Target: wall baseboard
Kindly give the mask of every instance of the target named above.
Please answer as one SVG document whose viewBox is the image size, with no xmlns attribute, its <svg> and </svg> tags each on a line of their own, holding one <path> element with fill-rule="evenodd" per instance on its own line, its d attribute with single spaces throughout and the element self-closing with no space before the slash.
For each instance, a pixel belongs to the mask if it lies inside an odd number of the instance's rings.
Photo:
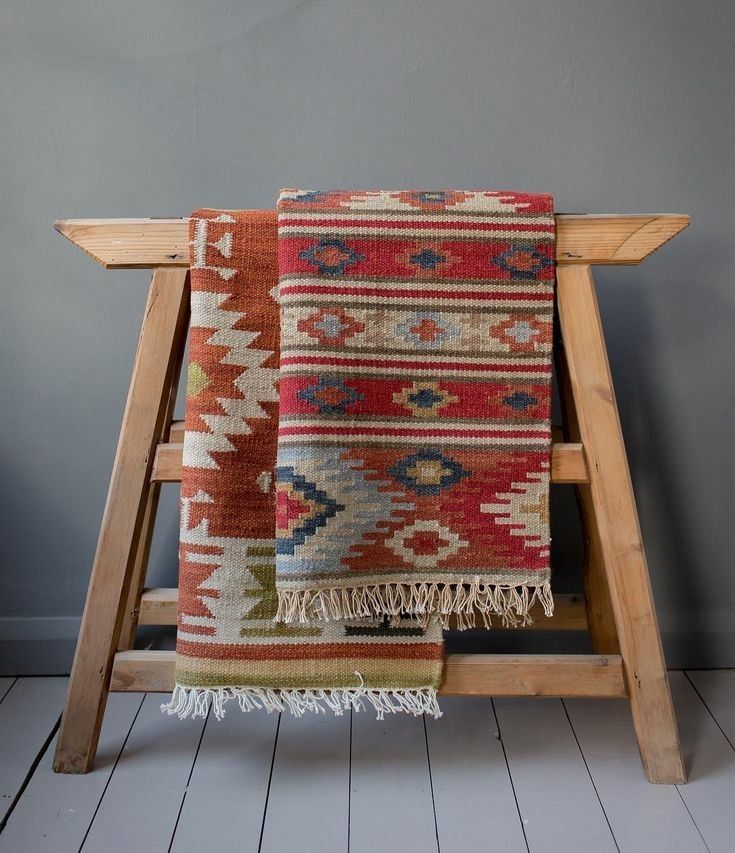
<svg viewBox="0 0 735 853">
<path fill-rule="evenodd" d="M 68 674 L 71 668 L 77 637 L 81 621 L 79 617 L 0 617 L 0 676 L 27 675 L 53 675 Z"/>
</svg>

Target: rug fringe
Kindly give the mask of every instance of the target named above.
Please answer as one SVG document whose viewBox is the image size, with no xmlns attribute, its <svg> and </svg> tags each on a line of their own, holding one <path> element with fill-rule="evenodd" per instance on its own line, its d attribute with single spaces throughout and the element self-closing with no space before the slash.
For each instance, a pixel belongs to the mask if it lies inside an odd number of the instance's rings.
<svg viewBox="0 0 735 853">
<path fill-rule="evenodd" d="M 278 609 L 275 620 L 286 623 L 370 618 L 383 616 L 414 615 L 425 625 L 432 614 L 436 614 L 443 628 L 449 627 L 450 617 L 455 616 L 457 629 L 462 630 L 476 627 L 476 612 L 481 615 L 484 626 L 490 629 L 493 616 L 500 617 L 503 627 L 520 627 L 533 623 L 529 612 L 536 603 L 540 603 L 546 616 L 553 615 L 554 604 L 549 581 L 539 584 L 509 584 L 487 583 L 477 580 L 447 584 L 432 582 L 374 584 L 360 587 L 307 590 L 278 590 Z"/>
<path fill-rule="evenodd" d="M 382 720 L 386 714 L 403 712 L 418 716 L 426 714 L 436 718 L 443 716 L 438 704 L 436 688 L 384 689 L 360 687 L 348 689 L 289 689 L 275 690 L 270 688 L 236 687 L 202 688 L 175 684 L 170 702 L 161 705 L 161 711 L 169 715 L 177 715 L 180 719 L 206 717 L 211 707 L 216 719 L 221 720 L 224 716 L 226 703 L 231 699 L 237 699 L 241 711 L 249 712 L 255 709 L 263 709 L 269 713 L 287 710 L 296 717 L 302 717 L 306 712 L 321 713 L 331 711 L 338 716 L 349 710 L 362 711 L 367 701 L 374 708 L 378 720 Z"/>
</svg>

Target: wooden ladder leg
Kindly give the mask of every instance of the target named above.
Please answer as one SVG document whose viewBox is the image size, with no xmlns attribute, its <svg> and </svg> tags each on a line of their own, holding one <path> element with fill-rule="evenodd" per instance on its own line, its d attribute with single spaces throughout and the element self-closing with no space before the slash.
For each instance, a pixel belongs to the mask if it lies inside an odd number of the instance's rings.
<svg viewBox="0 0 735 853">
<path fill-rule="evenodd" d="M 117 647 L 120 651 L 134 649 L 136 632 L 139 618 L 141 597 L 144 589 L 161 487 L 161 483 L 155 482 L 149 485 L 141 531 L 136 544 L 128 597 Z M 162 431 L 156 443 L 168 441 L 175 406 L 184 350 L 182 345 L 176 354 L 177 360 L 174 366 L 167 408 L 163 420 Z"/>
<path fill-rule="evenodd" d="M 576 416 L 589 467 L 591 499 L 601 555 L 614 615 L 638 743 L 646 775 L 652 783 L 682 783 L 686 778 L 638 518 L 600 319 L 591 267 L 586 265 L 560 265 L 557 272 L 559 317 Z"/>
<path fill-rule="evenodd" d="M 117 649 L 121 651 L 133 649 L 138 625 L 140 603 L 145 583 L 160 493 L 160 483 L 153 483 L 148 487 L 148 491 L 140 534 L 134 546 L 135 556 L 131 570 L 128 595 L 121 628 L 117 645 Z"/>
<path fill-rule="evenodd" d="M 575 491 L 583 532 L 585 605 L 592 646 L 595 653 L 603 655 L 620 653 L 616 627 L 604 565 L 604 560 L 589 483 L 575 484 Z M 556 375 L 563 416 L 564 440 L 577 443 L 582 441 L 575 409 L 568 366 L 560 335 L 555 342 Z"/>
<path fill-rule="evenodd" d="M 69 690 L 60 728 L 54 761 L 55 772 L 83 773 L 91 769 L 106 701 L 113 659 L 119 638 L 129 592 L 132 569 L 141 532 L 150 488 L 150 476 L 156 444 L 162 432 L 177 363 L 185 342 L 188 301 L 188 282 L 186 269 L 159 268 L 154 271 L 149 292 L 105 508 L 70 679 Z"/>
</svg>

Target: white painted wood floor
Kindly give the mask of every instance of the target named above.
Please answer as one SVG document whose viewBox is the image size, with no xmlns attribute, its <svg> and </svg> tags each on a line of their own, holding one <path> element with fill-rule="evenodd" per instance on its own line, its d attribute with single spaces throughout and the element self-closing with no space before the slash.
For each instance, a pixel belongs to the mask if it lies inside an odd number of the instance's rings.
<svg viewBox="0 0 735 853">
<path fill-rule="evenodd" d="M 233 708 L 223 722 L 181 721 L 160 714 L 161 695 L 114 694 L 108 704 L 95 771 L 85 776 L 57 776 L 50 771 L 56 730 L 66 686 L 66 678 L 0 679 L 0 852 L 84 851 L 88 853 L 214 851 L 401 853 L 499 851 L 636 851 L 661 852 L 735 851 L 735 670 L 671 672 L 672 685 L 690 779 L 686 786 L 652 786 L 645 781 L 640 767 L 627 703 L 610 700 L 443 699 L 444 719 L 437 721 L 398 716 L 379 723 L 367 712 L 339 718 L 242 715 Z"/>
</svg>

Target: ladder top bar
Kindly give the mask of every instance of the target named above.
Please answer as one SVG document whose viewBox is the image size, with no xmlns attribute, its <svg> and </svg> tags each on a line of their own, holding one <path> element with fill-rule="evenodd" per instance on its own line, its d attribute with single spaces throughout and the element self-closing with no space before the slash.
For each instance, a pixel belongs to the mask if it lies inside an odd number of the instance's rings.
<svg viewBox="0 0 735 853">
<path fill-rule="evenodd" d="M 605 265 L 638 264 L 689 225 L 689 216 L 680 214 L 616 215 L 578 214 L 556 214 L 557 232 L 556 259 L 558 264 L 588 264 Z M 188 218 L 82 219 L 59 220 L 53 225 L 59 232 L 81 248 L 100 264 L 108 268 L 187 267 L 189 262 Z"/>
</svg>

